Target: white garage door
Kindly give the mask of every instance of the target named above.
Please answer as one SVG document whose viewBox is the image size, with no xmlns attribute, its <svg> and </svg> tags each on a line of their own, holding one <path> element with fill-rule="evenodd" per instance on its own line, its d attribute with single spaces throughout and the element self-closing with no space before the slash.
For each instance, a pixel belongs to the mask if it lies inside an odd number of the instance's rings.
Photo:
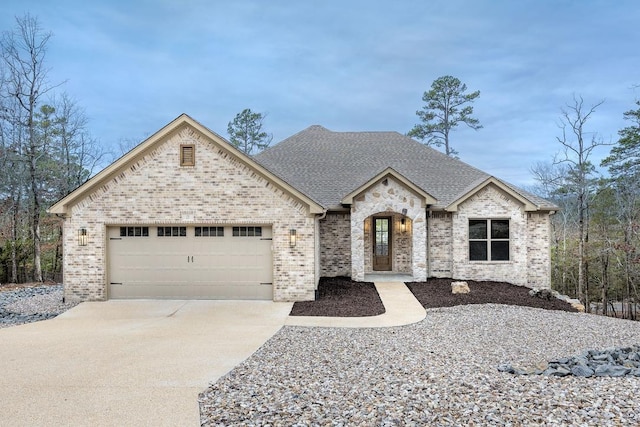
<svg viewBox="0 0 640 427">
<path fill-rule="evenodd" d="M 272 242 L 271 228 L 264 226 L 225 226 L 203 225 L 199 226 L 129 226 L 108 228 L 109 298 L 218 299 L 272 299 L 272 275 L 273 267 L 271 246 Z"/>
</svg>

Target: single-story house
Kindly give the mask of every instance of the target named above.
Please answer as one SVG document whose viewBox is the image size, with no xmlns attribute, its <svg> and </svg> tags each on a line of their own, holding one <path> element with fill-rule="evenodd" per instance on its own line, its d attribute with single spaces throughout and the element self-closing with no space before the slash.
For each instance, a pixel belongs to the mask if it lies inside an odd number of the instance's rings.
<svg viewBox="0 0 640 427">
<path fill-rule="evenodd" d="M 334 132 L 320 126 L 311 126 L 251 158 L 184 113 L 51 207 L 48 212 L 64 217 L 64 275 L 65 297 L 70 300 L 101 300 L 117 298 L 224 299 L 265 299 L 277 301 L 313 300 L 320 276 L 347 276 L 363 282 L 369 273 L 388 272 L 406 275 L 419 282 L 430 277 L 449 277 L 457 279 L 506 281 L 519 285 L 542 288 L 550 286 L 550 216 L 557 206 L 396 132 Z"/>
</svg>

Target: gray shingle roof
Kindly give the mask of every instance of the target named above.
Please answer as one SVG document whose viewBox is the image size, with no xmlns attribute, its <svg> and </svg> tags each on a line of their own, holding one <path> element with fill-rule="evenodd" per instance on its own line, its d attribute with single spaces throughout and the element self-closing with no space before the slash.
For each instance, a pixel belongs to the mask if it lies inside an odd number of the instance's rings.
<svg viewBox="0 0 640 427">
<path fill-rule="evenodd" d="M 271 147 L 254 157 L 257 162 L 325 208 L 338 208 L 343 197 L 364 184 L 389 166 L 438 200 L 436 207 L 443 208 L 467 193 L 470 188 L 488 179 L 490 175 L 461 161 L 450 157 L 397 132 L 334 132 L 316 124 Z M 548 202 L 509 185 L 512 189 L 539 206 L 554 207 Z"/>
</svg>

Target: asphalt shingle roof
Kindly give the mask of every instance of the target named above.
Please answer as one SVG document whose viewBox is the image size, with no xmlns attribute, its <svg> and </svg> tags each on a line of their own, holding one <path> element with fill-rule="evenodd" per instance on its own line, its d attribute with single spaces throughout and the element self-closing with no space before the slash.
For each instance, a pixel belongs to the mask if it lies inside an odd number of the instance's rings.
<svg viewBox="0 0 640 427">
<path fill-rule="evenodd" d="M 364 184 L 384 170 L 391 167 L 438 200 L 436 207 L 444 207 L 466 194 L 470 189 L 488 179 L 490 175 L 459 160 L 450 157 L 397 132 L 334 132 L 315 124 L 254 156 L 255 160 L 270 171 L 324 207 L 329 208 L 338 208 L 343 197 Z M 504 183 L 538 206 L 554 208 L 549 202 Z"/>
</svg>

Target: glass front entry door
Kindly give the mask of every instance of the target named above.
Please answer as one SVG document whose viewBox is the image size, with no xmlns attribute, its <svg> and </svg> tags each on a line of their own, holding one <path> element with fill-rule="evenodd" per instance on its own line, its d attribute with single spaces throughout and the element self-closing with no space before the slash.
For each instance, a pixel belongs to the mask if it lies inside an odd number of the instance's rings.
<svg viewBox="0 0 640 427">
<path fill-rule="evenodd" d="M 377 218 L 374 218 L 373 247 L 373 271 L 391 271 L 392 269 L 391 255 L 392 251 L 391 228 L 391 217 L 381 217 Z"/>
</svg>

